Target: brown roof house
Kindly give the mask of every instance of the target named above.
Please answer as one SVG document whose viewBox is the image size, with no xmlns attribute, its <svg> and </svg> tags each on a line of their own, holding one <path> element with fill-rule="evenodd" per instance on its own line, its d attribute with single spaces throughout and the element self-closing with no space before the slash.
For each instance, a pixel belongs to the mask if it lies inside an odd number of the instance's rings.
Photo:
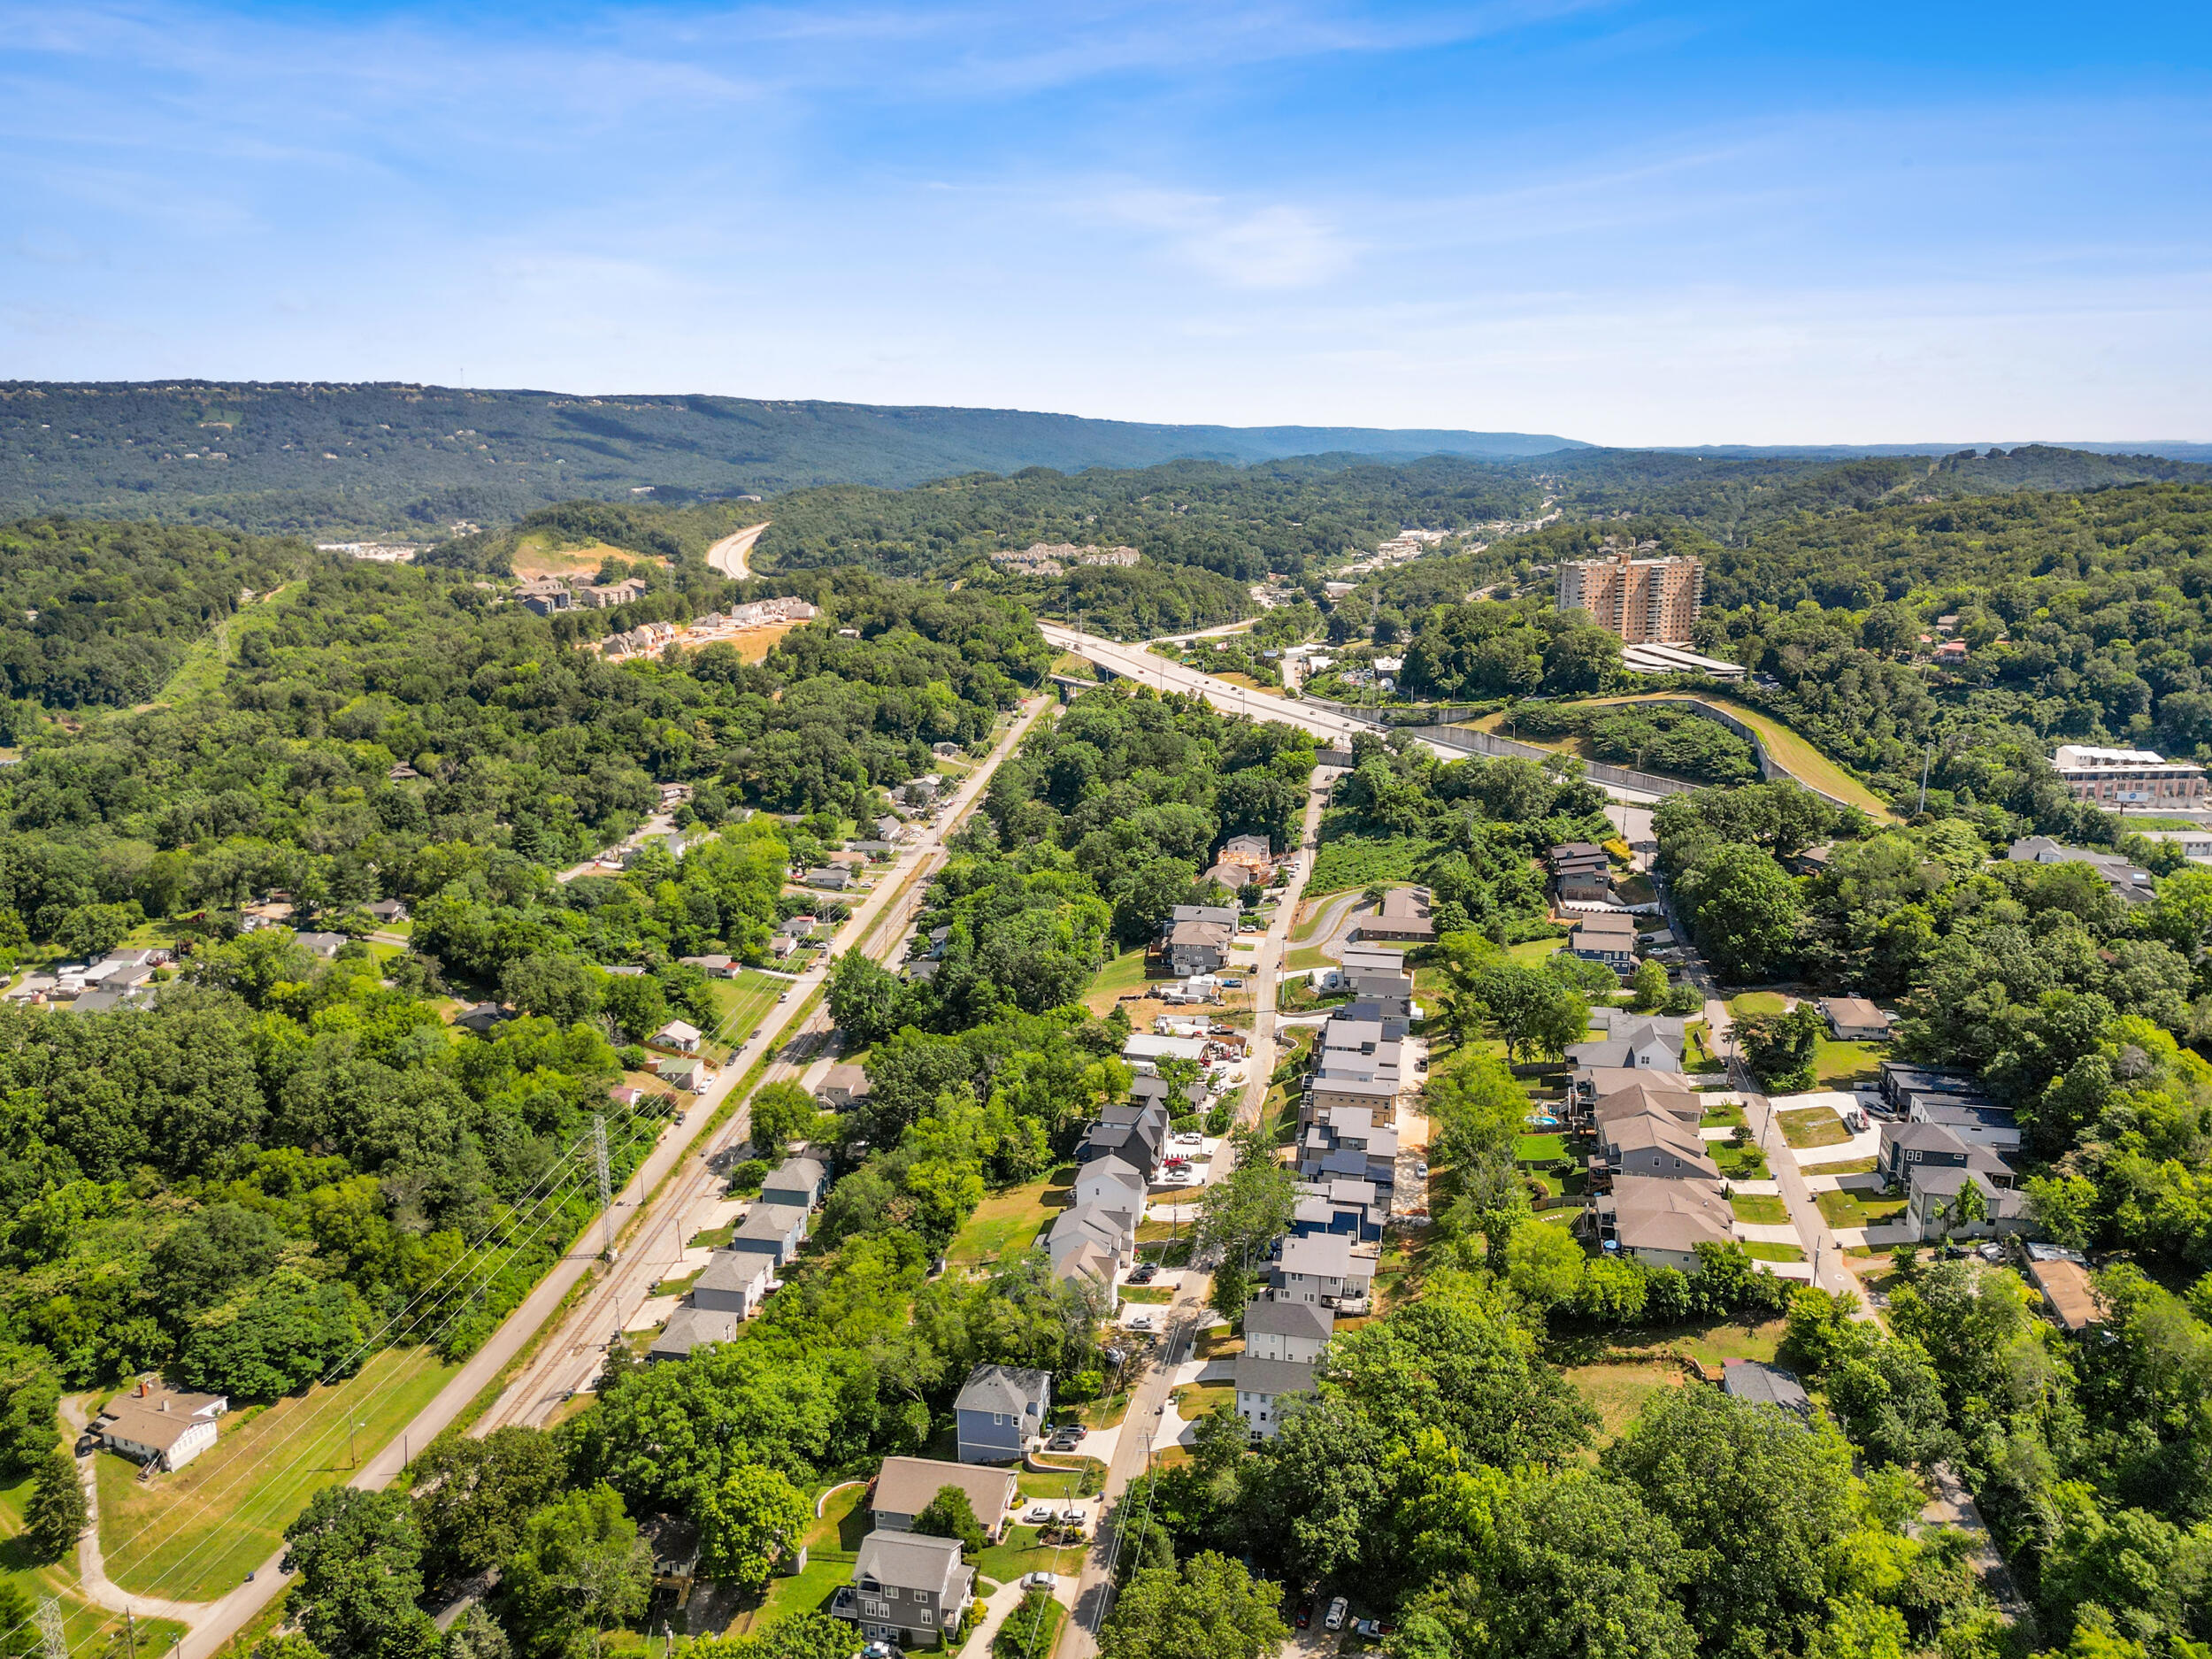
<svg viewBox="0 0 2212 1659">
<path fill-rule="evenodd" d="M 988 1540 L 998 1541 L 1008 1512 L 1019 1498 L 1018 1477 L 1010 1469 L 908 1456 L 891 1456 L 883 1461 L 871 1501 L 874 1526 L 882 1531 L 906 1532 L 942 1488 L 950 1486 L 964 1493 Z"/>
<path fill-rule="evenodd" d="M 1385 895 L 1378 916 L 1361 923 L 1357 933 L 1363 941 L 1383 940 L 1412 942 L 1429 942 L 1436 938 L 1427 896 L 1417 889 L 1396 888 Z"/>
<path fill-rule="evenodd" d="M 214 1445 L 218 1438 L 217 1420 L 229 1409 L 226 1395 L 188 1393 L 174 1389 L 157 1376 L 142 1379 L 131 1391 L 114 1399 L 103 1409 L 95 1425 L 103 1445 L 136 1461 L 159 1470 L 174 1471 Z"/>
<path fill-rule="evenodd" d="M 1838 997 L 1824 999 L 1819 1006 L 1836 1040 L 1847 1041 L 1884 1041 L 1890 1037 L 1891 1018 L 1867 999 L 1859 997 Z"/>
</svg>

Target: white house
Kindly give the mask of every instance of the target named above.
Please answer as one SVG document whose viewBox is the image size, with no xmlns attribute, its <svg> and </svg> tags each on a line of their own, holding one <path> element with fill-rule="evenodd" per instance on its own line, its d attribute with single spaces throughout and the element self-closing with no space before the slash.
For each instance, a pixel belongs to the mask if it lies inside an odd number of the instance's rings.
<svg viewBox="0 0 2212 1659">
<path fill-rule="evenodd" d="M 695 1054 L 698 1050 L 703 1034 L 697 1028 L 681 1020 L 672 1020 L 653 1034 L 651 1041 L 654 1045 L 684 1054 Z"/>
<path fill-rule="evenodd" d="M 1377 1265 L 1377 1255 L 1356 1251 L 1350 1239 L 1343 1234 L 1315 1233 L 1284 1240 L 1276 1275 L 1274 1293 L 1275 1300 L 1333 1307 L 1344 1302 L 1362 1302 L 1368 1296 Z"/>
<path fill-rule="evenodd" d="M 1263 1300 L 1255 1302 L 1244 1312 L 1244 1354 L 1260 1359 L 1310 1365 L 1317 1362 L 1333 1333 L 1334 1315 L 1326 1308 L 1301 1302 Z"/>
<path fill-rule="evenodd" d="M 214 1445 L 219 1436 L 217 1420 L 229 1409 L 226 1395 L 187 1393 L 172 1388 L 158 1377 L 142 1379 L 132 1391 L 108 1402 L 95 1425 L 103 1444 L 124 1455 L 161 1470 L 174 1471 Z"/>
<path fill-rule="evenodd" d="M 1248 1354 L 1238 1356 L 1234 1366 L 1235 1406 L 1256 1441 L 1273 1439 L 1280 1426 L 1283 1403 L 1289 1398 L 1313 1393 L 1313 1367 L 1310 1364 L 1263 1358 Z"/>
</svg>

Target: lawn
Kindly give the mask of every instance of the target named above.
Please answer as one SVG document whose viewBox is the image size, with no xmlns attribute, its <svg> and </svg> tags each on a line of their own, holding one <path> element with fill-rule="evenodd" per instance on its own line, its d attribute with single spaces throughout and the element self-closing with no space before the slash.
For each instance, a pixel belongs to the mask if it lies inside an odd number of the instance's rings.
<svg viewBox="0 0 2212 1659">
<path fill-rule="evenodd" d="M 1552 1162 L 1565 1156 L 1565 1140 L 1562 1134 L 1522 1133 L 1517 1139 L 1517 1158 L 1523 1162 Z"/>
<path fill-rule="evenodd" d="M 1599 1414 L 1601 1444 L 1617 1437 L 1655 1395 L 1682 1386 L 1687 1379 L 1678 1367 L 1661 1363 L 1599 1363 L 1567 1369 L 1565 1376 Z"/>
<path fill-rule="evenodd" d="M 807 1567 L 796 1576 L 770 1578 L 758 1606 L 741 1615 L 733 1626 L 741 1634 L 797 1613 L 824 1611 L 840 1587 L 850 1582 L 856 1553 L 841 1548 L 819 1548 L 810 1546 Z"/>
<path fill-rule="evenodd" d="M 1507 947 L 1508 960 L 1519 966 L 1538 967 L 1563 949 L 1564 934 L 1555 937 L 1526 941 Z"/>
<path fill-rule="evenodd" d="M 1805 1149 L 1842 1144 L 1851 1140 L 1851 1132 L 1834 1110 L 1824 1106 L 1784 1111 L 1777 1114 L 1786 1144 L 1793 1148 Z"/>
<path fill-rule="evenodd" d="M 1233 1386 L 1186 1384 L 1175 1390 L 1177 1413 L 1187 1422 L 1194 1422 L 1206 1415 L 1217 1405 L 1225 1402 L 1234 1405 L 1235 1391 Z"/>
<path fill-rule="evenodd" d="M 1907 1202 L 1904 1198 L 1886 1199 L 1839 1190 L 1820 1192 L 1815 1195 L 1816 1203 L 1831 1225 L 1839 1228 L 1870 1226 L 1888 1223 L 1903 1211 Z"/>
<path fill-rule="evenodd" d="M 1748 1256 L 1755 1260 L 1776 1262 L 1801 1262 L 1806 1259 L 1803 1250 L 1795 1244 L 1753 1241 L 1745 1243 L 1743 1247 Z"/>
<path fill-rule="evenodd" d="M 1083 995 L 1083 1002 L 1092 1012 L 1102 1016 L 1110 1011 L 1123 993 L 1146 990 L 1148 983 L 1145 950 L 1140 946 L 1106 961 Z"/>
<path fill-rule="evenodd" d="M 1878 1157 L 1870 1156 L 1838 1163 L 1822 1163 L 1816 1166 L 1816 1172 L 1824 1175 L 1854 1175 L 1872 1173 L 1878 1166 Z"/>
<path fill-rule="evenodd" d="M 1780 1225 L 1788 1225 L 1789 1217 L 1786 1204 L 1778 1194 L 1732 1194 L 1730 1202 L 1737 1219 L 1749 1224 Z"/>
<path fill-rule="evenodd" d="M 365 1459 L 388 1442 L 458 1371 L 426 1348 L 377 1353 L 351 1380 L 280 1401 L 245 1422 L 226 1425 L 218 1444 L 178 1472 L 140 1485 L 137 1466 L 111 1453 L 97 1456 L 102 1539 L 110 1578 L 128 1591 L 190 1601 L 212 1600 L 226 1594 L 280 1545 L 282 1530 L 298 1513 L 314 1490 L 351 1475 L 348 1425 L 357 1423 L 350 1450 Z"/>
<path fill-rule="evenodd" d="M 1003 1542 L 986 1548 L 976 1563 L 978 1574 L 1002 1585 L 1012 1582 L 1030 1571 L 1072 1572 L 1079 1563 L 1085 1548 L 1081 1546 L 1047 1546 L 1038 1543 L 1039 1529 L 1016 1524 L 1006 1527 Z"/>
<path fill-rule="evenodd" d="M 733 979 L 710 979 L 708 986 L 721 1018 L 711 1038 L 732 1048 L 740 1046 L 776 1005 L 779 995 L 793 988 L 787 979 L 747 969 Z"/>
<path fill-rule="evenodd" d="M 127 1651 L 124 1618 L 78 1599 L 76 1565 L 73 1555 L 49 1566 L 34 1563 L 19 1541 L 23 1511 L 33 1492 L 28 1479 L 0 1490 L 0 1585 L 11 1586 L 35 1604 L 50 1594 L 59 1601 L 65 1646 L 76 1659 L 123 1659 Z M 182 1626 L 169 1621 L 140 1620 L 135 1626 L 135 1640 L 149 1653 L 165 1652 L 184 1633 Z M 15 1648 L 27 1638 L 30 1653 L 38 1652 L 35 1631 L 13 1632 Z"/>
<path fill-rule="evenodd" d="M 1879 1063 L 1888 1056 L 1888 1044 L 1870 1042 L 1841 1042 L 1823 1036 L 1817 1040 L 1815 1058 L 1816 1086 L 1823 1089 L 1847 1087 L 1855 1082 L 1874 1082 L 1880 1076 Z"/>
<path fill-rule="evenodd" d="M 1171 1287 L 1164 1286 L 1124 1286 L 1118 1293 L 1123 1302 L 1152 1305 L 1165 1305 L 1172 1302 L 1175 1293 Z"/>
<path fill-rule="evenodd" d="M 1768 1179 L 1770 1175 L 1761 1149 L 1755 1141 L 1740 1148 L 1725 1141 L 1707 1142 L 1708 1152 L 1724 1178 L 1732 1180 Z"/>
<path fill-rule="evenodd" d="M 1062 1170 L 1051 1177 L 1002 1190 L 987 1197 L 972 1214 L 946 1252 L 949 1263 L 980 1267 L 1024 1256 L 1054 1210 L 1065 1206 L 1069 1172 Z"/>
<path fill-rule="evenodd" d="M 1071 1495 L 1080 1497 L 1102 1488 L 1107 1468 L 1100 1459 L 1085 1456 L 1064 1471 L 1028 1470 L 1018 1474 L 1018 1488 L 1023 1500 L 1029 1502 L 1063 1500 Z"/>
<path fill-rule="evenodd" d="M 1734 1018 L 1761 1014 L 1779 1014 L 1786 1011 L 1786 999 L 1779 993 L 1763 992 L 1746 992 L 1729 999 L 1727 1005 Z"/>
<path fill-rule="evenodd" d="M 1786 1322 L 1778 1317 L 1749 1327 L 1739 1321 L 1639 1328 L 1625 1328 L 1613 1334 L 1610 1345 L 1617 1349 L 1657 1353 L 1671 1350 L 1684 1354 L 1714 1371 L 1730 1357 L 1772 1361 L 1786 1333 Z"/>
<path fill-rule="evenodd" d="M 1732 1101 L 1709 1104 L 1705 1107 L 1701 1118 L 1701 1127 L 1735 1127 L 1747 1125 L 1747 1118 L 1740 1104 Z"/>
<path fill-rule="evenodd" d="M 1333 965 L 1338 958 L 1329 956 L 1323 946 L 1314 945 L 1294 949 L 1286 953 L 1281 961 L 1281 971 L 1286 972 L 1302 972 Z"/>
</svg>

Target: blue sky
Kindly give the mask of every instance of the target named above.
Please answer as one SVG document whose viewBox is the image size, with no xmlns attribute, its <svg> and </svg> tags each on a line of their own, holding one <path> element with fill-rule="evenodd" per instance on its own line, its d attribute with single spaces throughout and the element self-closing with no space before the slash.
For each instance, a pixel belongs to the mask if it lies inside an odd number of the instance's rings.
<svg viewBox="0 0 2212 1659">
<path fill-rule="evenodd" d="M 1310 0 L 697 6 L 0 4 L 0 375 L 16 378 L 325 378 L 1016 406 L 1141 419 L 1510 428 L 1628 444 L 2212 437 L 2212 6 L 1828 4 L 1526 0 L 1375 5 Z"/>
</svg>

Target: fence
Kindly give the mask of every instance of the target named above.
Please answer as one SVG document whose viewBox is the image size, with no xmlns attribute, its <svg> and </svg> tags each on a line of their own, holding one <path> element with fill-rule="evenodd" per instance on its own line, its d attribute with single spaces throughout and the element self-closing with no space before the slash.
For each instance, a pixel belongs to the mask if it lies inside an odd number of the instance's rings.
<svg viewBox="0 0 2212 1659">
<path fill-rule="evenodd" d="M 1412 734 L 1440 745 L 1493 757 L 1525 758 L 1543 762 L 1561 757 L 1557 752 L 1463 726 L 1439 726 L 1415 729 Z M 1593 762 L 1582 762 L 1583 772 L 1589 780 L 1661 796 L 1686 792 L 1698 787 L 1682 780 Z"/>
</svg>

